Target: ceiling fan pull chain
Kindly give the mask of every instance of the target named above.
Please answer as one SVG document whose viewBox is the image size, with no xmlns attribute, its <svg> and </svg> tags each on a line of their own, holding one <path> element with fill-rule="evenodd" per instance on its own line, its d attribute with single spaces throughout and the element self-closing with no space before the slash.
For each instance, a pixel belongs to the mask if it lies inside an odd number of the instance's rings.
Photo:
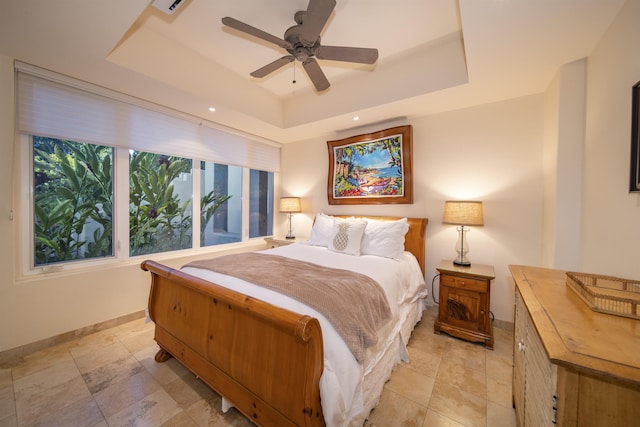
<svg viewBox="0 0 640 427">
<path fill-rule="evenodd" d="M 293 63 L 293 79 L 292 83 L 295 84 L 296 82 L 295 74 L 296 70 L 296 64 L 294 60 Z"/>
</svg>

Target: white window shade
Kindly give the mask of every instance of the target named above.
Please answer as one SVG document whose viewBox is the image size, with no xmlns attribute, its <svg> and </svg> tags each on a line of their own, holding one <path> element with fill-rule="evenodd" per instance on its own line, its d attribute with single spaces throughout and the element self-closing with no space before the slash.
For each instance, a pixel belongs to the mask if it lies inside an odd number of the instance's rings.
<svg viewBox="0 0 640 427">
<path fill-rule="evenodd" d="M 116 92 L 32 66 L 16 62 L 18 89 L 17 127 L 20 133 L 80 141 L 186 157 L 274 172 L 278 172 L 280 167 L 280 145 L 239 131 L 223 129 L 218 125 Z"/>
</svg>

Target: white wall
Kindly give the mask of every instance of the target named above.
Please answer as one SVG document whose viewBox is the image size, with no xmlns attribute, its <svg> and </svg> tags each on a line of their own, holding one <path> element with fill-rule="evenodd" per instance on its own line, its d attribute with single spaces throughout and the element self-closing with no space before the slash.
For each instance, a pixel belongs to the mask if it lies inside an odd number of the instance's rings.
<svg viewBox="0 0 640 427">
<path fill-rule="evenodd" d="M 640 80 L 640 24 L 640 0 L 628 0 L 588 60 L 587 79 L 587 111 L 583 185 L 584 189 L 582 235 L 581 271 L 612 275 L 625 278 L 640 279 L 640 193 L 628 193 L 630 163 L 631 99 L 631 87 Z"/>
<path fill-rule="evenodd" d="M 497 276 L 492 285 L 491 306 L 496 319 L 509 321 L 513 320 L 513 285 L 508 269 L 509 264 L 541 264 L 542 192 L 542 148 L 544 115 L 542 94 L 424 117 L 405 122 L 413 126 L 413 157 L 414 203 L 402 205 L 377 205 L 329 206 L 327 202 L 327 184 L 328 154 L 326 140 L 314 140 L 285 145 L 282 151 L 282 181 L 283 193 L 303 197 L 303 213 L 294 216 L 294 228 L 298 236 L 309 235 L 312 219 L 315 212 L 427 217 L 426 279 L 430 287 L 436 264 L 442 259 L 453 259 L 457 234 L 455 227 L 442 224 L 443 202 L 448 199 L 475 199 L 484 201 L 485 227 L 473 227 L 468 236 L 470 249 L 469 257 L 472 263 L 492 264 Z M 380 128 L 363 128 L 353 134 L 367 133 Z M 345 133 L 337 138 L 353 136 Z M 387 127 L 402 123 L 390 123 Z M 436 281 L 435 295 L 438 290 Z"/>
<path fill-rule="evenodd" d="M 561 67 L 545 93 L 545 123 L 543 159 L 544 182 L 543 221 L 543 266 L 574 271 L 580 268 L 580 256 L 582 205 L 582 170 L 585 127 L 585 109 L 586 59 L 581 59 Z"/>
</svg>

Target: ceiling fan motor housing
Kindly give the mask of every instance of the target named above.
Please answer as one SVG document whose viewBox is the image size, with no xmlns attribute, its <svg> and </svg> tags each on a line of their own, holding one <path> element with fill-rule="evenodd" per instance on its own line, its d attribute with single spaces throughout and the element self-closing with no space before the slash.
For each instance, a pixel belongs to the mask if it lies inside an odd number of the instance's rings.
<svg viewBox="0 0 640 427">
<path fill-rule="evenodd" d="M 300 32 L 301 24 L 298 24 L 287 29 L 284 35 L 284 40 L 288 42 L 291 47 L 285 49 L 298 60 L 302 62 L 315 55 L 320 45 L 320 36 L 312 43 L 303 42 L 300 37 Z"/>
</svg>

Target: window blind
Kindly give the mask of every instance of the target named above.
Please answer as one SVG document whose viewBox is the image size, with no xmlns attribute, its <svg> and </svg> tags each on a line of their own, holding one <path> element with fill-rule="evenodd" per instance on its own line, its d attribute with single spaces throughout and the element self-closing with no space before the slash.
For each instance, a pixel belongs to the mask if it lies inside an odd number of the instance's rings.
<svg viewBox="0 0 640 427">
<path fill-rule="evenodd" d="M 120 93 L 16 61 L 17 81 L 17 127 L 21 133 L 100 144 L 104 145 L 185 157 L 273 172 L 278 172 L 280 168 L 280 144 L 238 131 L 224 128 L 214 123 Z"/>
</svg>

